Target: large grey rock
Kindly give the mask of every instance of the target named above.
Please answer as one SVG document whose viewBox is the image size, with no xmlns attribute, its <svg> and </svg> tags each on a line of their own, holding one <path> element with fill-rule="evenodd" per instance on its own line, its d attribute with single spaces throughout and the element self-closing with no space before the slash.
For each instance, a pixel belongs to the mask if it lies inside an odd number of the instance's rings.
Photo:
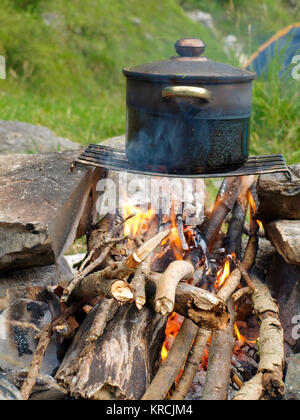
<svg viewBox="0 0 300 420">
<path fill-rule="evenodd" d="M 17 299 L 12 305 L 0 314 L 0 370 L 5 372 L 20 371 L 29 369 L 33 354 L 36 348 L 37 342 L 35 338 L 37 331 L 28 325 L 33 323 L 37 328 L 41 329 L 52 321 L 52 316 L 49 305 L 46 302 L 34 301 L 26 299 Z M 53 375 L 60 363 L 58 359 L 59 343 L 53 338 L 48 347 L 44 357 L 41 369 L 41 373 L 45 375 Z M 17 324 L 14 322 L 24 323 L 28 323 L 26 327 Z"/>
<path fill-rule="evenodd" d="M 286 175 L 282 173 L 261 175 L 257 185 L 257 192 L 259 200 L 258 214 L 258 218 L 268 221 L 278 219 L 300 219 L 300 164 L 289 167 L 292 174 L 292 181 L 289 181 Z"/>
<path fill-rule="evenodd" d="M 22 398 L 20 392 L 16 386 L 10 381 L 6 378 L 6 376 L 0 373 L 0 400 L 4 401 L 5 400 L 22 400 Z"/>
<path fill-rule="evenodd" d="M 287 361 L 288 367 L 285 382 L 286 389 L 285 394 L 285 399 L 288 400 L 300 400 L 300 352 L 299 354 L 293 355 L 289 357 Z"/>
<path fill-rule="evenodd" d="M 300 265 L 300 220 L 279 220 L 264 224 L 267 236 L 270 240 L 278 252 L 288 263 L 292 264 L 296 264 Z"/>
<path fill-rule="evenodd" d="M 280 255 L 276 253 L 271 264 L 266 281 L 272 295 L 278 302 L 280 306 L 280 318 L 284 332 L 285 346 L 286 354 L 288 355 L 293 352 L 300 352 L 300 339 L 299 328 L 297 331 L 297 322 L 299 322 L 300 312 L 300 266 L 288 264 Z"/>
<path fill-rule="evenodd" d="M 78 164 L 70 173 L 70 165 L 78 155 L 79 151 L 66 151 L 60 153 L 33 155 L 10 155 L 0 156 L 0 270 L 39 266 L 51 264 L 64 254 L 78 236 L 82 235 L 96 219 L 97 212 L 95 207 L 97 182 L 103 175 L 105 171 Z"/>
<path fill-rule="evenodd" d="M 259 245 L 258 250 L 253 269 L 258 277 L 262 279 L 265 279 L 267 275 L 272 262 L 273 258 L 276 253 L 276 249 L 272 246 L 271 242 L 265 238 L 259 238 Z M 248 242 L 248 238 L 247 240 L 243 241 L 243 248 L 245 249 Z"/>
<path fill-rule="evenodd" d="M 24 122 L 12 121 L 0 121 L 0 154 L 23 153 L 39 153 L 56 152 L 71 149 L 75 149 L 80 147 L 80 145 L 72 142 L 66 138 L 58 137 L 48 128 L 29 124 Z"/>
<path fill-rule="evenodd" d="M 73 276 L 73 272 L 68 263 L 64 258 L 60 258 L 56 264 L 42 267 L 36 267 L 5 272 L 0 272 L 0 311 L 1 311 L 9 307 L 9 305 L 19 298 L 34 300 L 39 300 L 39 296 L 46 290 L 59 284 L 63 286 L 69 283 Z"/>
</svg>

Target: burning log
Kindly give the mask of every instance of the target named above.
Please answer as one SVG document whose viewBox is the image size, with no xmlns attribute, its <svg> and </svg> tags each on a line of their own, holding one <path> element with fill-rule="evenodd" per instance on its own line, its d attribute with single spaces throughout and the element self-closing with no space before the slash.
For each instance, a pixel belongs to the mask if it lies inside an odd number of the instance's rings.
<svg viewBox="0 0 300 420">
<path fill-rule="evenodd" d="M 207 375 L 202 397 L 203 400 L 227 400 L 228 394 L 228 388 L 230 380 L 232 365 L 231 367 L 235 338 L 234 333 L 235 311 L 232 299 L 230 299 L 228 303 L 231 318 L 229 327 L 224 331 L 217 331 L 213 333 L 209 354 Z"/>
<path fill-rule="evenodd" d="M 203 353 L 211 334 L 211 331 L 206 330 L 199 328 L 198 330 L 196 339 L 190 351 L 186 362 L 184 371 L 182 376 L 175 390 L 170 399 L 173 400 L 183 400 L 188 392 L 191 386 L 197 370 L 201 362 Z"/>
<path fill-rule="evenodd" d="M 184 372 L 175 391 L 172 399 L 183 399 L 191 386 L 198 367 L 201 363 L 203 352 L 209 338 L 210 334 L 209 332 L 199 328 L 195 342 L 188 356 L 188 358 Z M 252 221 L 251 224 L 251 235 L 248 242 L 243 261 L 241 265 L 244 270 L 249 270 L 254 263 L 258 247 L 258 240 L 257 235 L 258 225 Z M 237 267 L 230 275 L 227 280 L 219 291 L 217 295 L 220 298 L 225 302 L 227 302 L 237 288 L 241 280 L 241 272 Z"/>
<path fill-rule="evenodd" d="M 232 212 L 232 216 L 228 227 L 227 236 L 225 242 L 226 253 L 231 254 L 235 253 L 239 259 L 241 256 L 241 252 L 242 236 L 248 205 L 247 192 L 255 180 L 255 176 L 250 176 L 248 177 L 241 177 L 241 184 L 238 197 L 236 201 Z"/>
<path fill-rule="evenodd" d="M 166 359 L 159 369 L 147 390 L 141 400 L 162 400 L 165 398 L 178 375 L 180 370 L 186 361 L 186 357 L 194 340 L 196 334 L 198 330 L 198 328 L 191 320 L 185 319 L 181 327 L 174 343 L 170 350 Z"/>
<path fill-rule="evenodd" d="M 284 394 L 284 384 L 282 380 L 283 376 L 284 356 L 284 345 L 283 332 L 279 318 L 279 311 L 277 302 L 273 299 L 267 287 L 256 277 L 252 275 L 252 280 L 256 289 L 252 296 L 252 300 L 254 307 L 254 311 L 261 322 L 259 340 L 260 346 L 260 360 L 257 375 L 244 385 L 234 398 L 234 400 L 249 400 L 272 399 L 280 397 Z"/>
<path fill-rule="evenodd" d="M 108 323 L 105 328 L 101 327 L 91 340 L 89 333 L 90 328 L 95 325 L 95 319 L 101 320 L 107 313 L 107 308 L 102 308 L 103 302 L 99 303 L 86 317 L 72 343 L 56 375 L 57 381 L 73 396 L 77 398 L 94 399 L 141 399 L 155 372 L 156 362 L 158 360 L 164 338 L 164 333 L 166 318 L 158 314 L 146 304 L 140 311 L 133 304 L 126 304 L 121 307 L 116 314 Z"/>
<path fill-rule="evenodd" d="M 219 192 L 213 209 L 209 217 L 202 233 L 203 238 L 207 241 L 209 253 L 212 251 L 218 234 L 225 219 L 228 214 L 232 209 L 236 201 L 241 183 L 241 177 L 229 177 L 224 179 Z"/>
<path fill-rule="evenodd" d="M 180 282 L 176 290 L 175 307 L 175 311 L 180 314 L 191 320 L 199 327 L 208 330 L 225 330 L 228 326 L 230 318 L 227 306 L 224 302 L 216 296 L 204 290 L 186 283 Z"/>
<path fill-rule="evenodd" d="M 174 382 L 183 364 L 181 358 L 176 356 L 182 352 L 182 345 L 180 333 L 184 325 L 183 336 L 189 337 L 190 341 L 186 340 L 185 352 L 183 360 L 187 359 L 192 343 L 196 338 L 199 330 L 192 322 L 185 320 L 165 361 L 159 370 L 146 393 L 146 399 L 164 399 L 170 388 Z M 239 177 L 234 178 L 226 178 L 223 182 L 218 195 L 214 208 L 209 217 L 202 232 L 202 235 L 208 245 L 209 252 L 213 249 L 217 236 L 224 221 L 227 215 L 233 207 L 236 200 L 241 181 Z M 240 270 L 236 270 L 236 277 L 226 285 L 226 291 L 230 291 L 219 297 L 224 301 L 227 301 L 238 286 L 241 278 Z M 196 248 L 185 258 L 196 270 L 202 259 L 202 255 L 198 255 L 204 252 Z M 202 357 L 202 353 L 197 367 L 194 362 L 189 364 L 188 375 L 183 383 L 188 383 L 193 380 L 198 366 Z M 170 379 L 161 392 L 156 386 L 162 386 L 163 378 L 167 373 Z M 247 259 L 251 259 L 250 252 L 248 250 Z M 202 344 L 200 338 L 197 342 Z"/>
</svg>

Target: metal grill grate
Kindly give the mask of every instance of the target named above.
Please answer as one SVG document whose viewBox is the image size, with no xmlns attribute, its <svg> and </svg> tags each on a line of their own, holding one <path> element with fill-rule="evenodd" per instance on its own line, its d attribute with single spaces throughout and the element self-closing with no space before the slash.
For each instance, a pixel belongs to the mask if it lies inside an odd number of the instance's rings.
<svg viewBox="0 0 300 420">
<path fill-rule="evenodd" d="M 123 171 L 144 175 L 149 175 L 175 177 L 186 178 L 212 178 L 236 176 L 260 174 L 273 173 L 277 173 L 279 172 L 286 173 L 289 178 L 291 178 L 291 174 L 285 162 L 284 158 L 281 154 L 265 156 L 250 156 L 243 166 L 237 169 L 231 171 L 211 173 L 181 174 L 171 174 L 154 171 L 138 169 L 131 166 L 127 159 L 125 151 L 105 146 L 90 144 L 85 150 L 75 161 L 76 162 L 98 167 L 106 168 L 110 170 Z"/>
</svg>

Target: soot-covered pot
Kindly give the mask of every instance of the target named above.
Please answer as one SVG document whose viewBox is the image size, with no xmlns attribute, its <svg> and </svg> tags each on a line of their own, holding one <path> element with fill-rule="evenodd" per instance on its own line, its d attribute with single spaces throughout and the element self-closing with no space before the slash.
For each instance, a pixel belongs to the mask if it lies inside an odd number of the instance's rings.
<svg viewBox="0 0 300 420">
<path fill-rule="evenodd" d="M 256 74 L 202 57 L 206 45 L 200 40 L 193 38 L 183 38 L 174 45 L 178 55 L 167 60 L 150 63 L 123 70 L 127 80 L 127 108 L 126 151 L 129 162 L 138 168 L 160 171 L 164 173 L 195 174 L 202 172 L 226 171 L 241 166 L 248 157 L 248 149 L 252 94 L 252 82 Z"/>
</svg>

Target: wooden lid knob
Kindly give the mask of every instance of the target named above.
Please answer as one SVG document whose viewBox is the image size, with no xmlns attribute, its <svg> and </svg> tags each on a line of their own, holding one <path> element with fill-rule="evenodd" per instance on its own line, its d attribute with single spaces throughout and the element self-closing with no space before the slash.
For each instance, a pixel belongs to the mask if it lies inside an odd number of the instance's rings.
<svg viewBox="0 0 300 420">
<path fill-rule="evenodd" d="M 197 38 L 182 38 L 175 43 L 175 47 L 176 51 L 180 56 L 185 57 L 193 57 L 202 55 L 206 47 L 205 43 L 199 39 Z"/>
</svg>

